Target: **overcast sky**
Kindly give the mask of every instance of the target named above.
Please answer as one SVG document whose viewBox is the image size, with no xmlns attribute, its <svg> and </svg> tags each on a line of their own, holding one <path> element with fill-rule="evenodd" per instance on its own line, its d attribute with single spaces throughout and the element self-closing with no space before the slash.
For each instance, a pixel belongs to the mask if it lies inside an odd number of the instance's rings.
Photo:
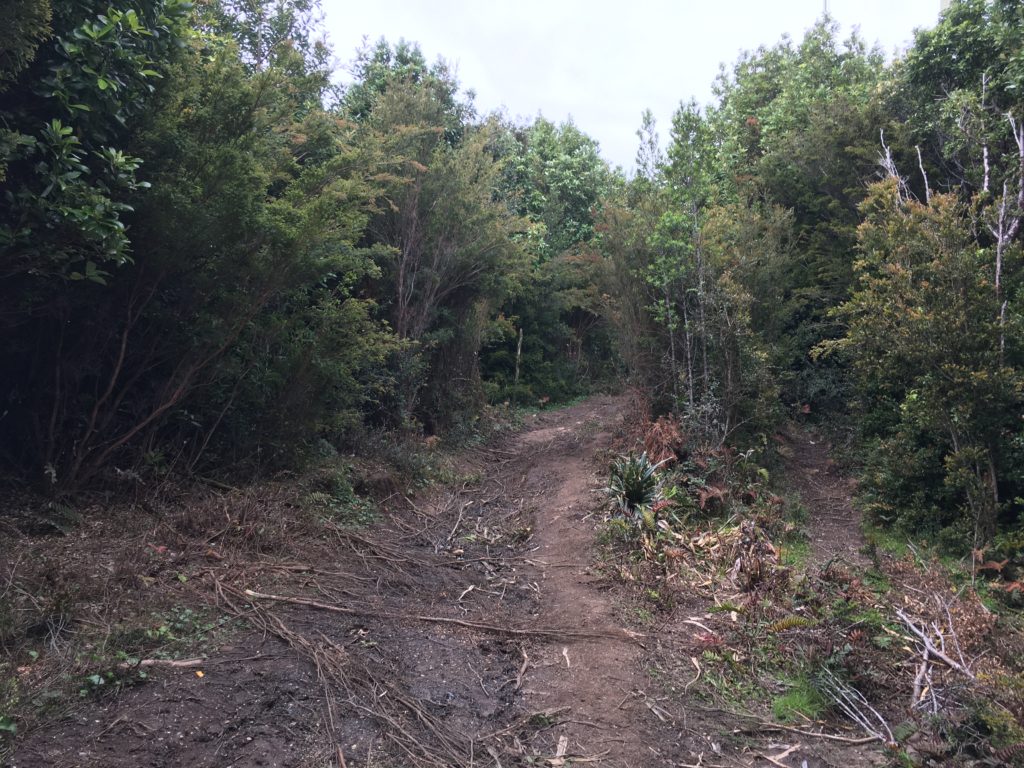
<svg viewBox="0 0 1024 768">
<path fill-rule="evenodd" d="M 712 99 L 711 86 L 721 63 L 732 64 L 741 50 L 777 42 L 785 32 L 797 39 L 823 13 L 824 0 L 675 0 L 398 0 L 350 2 L 323 0 L 326 26 L 340 62 L 350 61 L 364 36 L 396 42 L 400 38 L 418 42 L 430 62 L 441 56 L 456 66 L 462 86 L 476 91 L 478 109 L 483 113 L 502 108 L 510 117 L 530 120 L 539 113 L 559 123 L 571 116 L 580 128 L 599 141 L 604 158 L 629 170 L 633 167 L 641 114 L 646 107 L 655 112 L 664 147 L 672 113 L 681 101 L 694 97 L 703 105 Z M 841 23 L 844 38 L 856 24 L 869 43 L 878 42 L 890 56 L 910 43 L 914 28 L 932 26 L 937 20 L 940 0 L 828 0 L 829 13 Z"/>
</svg>

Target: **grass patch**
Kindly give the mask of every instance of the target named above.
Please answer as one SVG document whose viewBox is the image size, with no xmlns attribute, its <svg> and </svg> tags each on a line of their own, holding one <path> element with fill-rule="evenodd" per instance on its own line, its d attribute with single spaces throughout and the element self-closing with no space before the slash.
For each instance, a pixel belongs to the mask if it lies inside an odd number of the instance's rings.
<svg viewBox="0 0 1024 768">
<path fill-rule="evenodd" d="M 882 551 L 898 559 L 902 558 L 910 551 L 906 538 L 897 529 L 883 528 L 866 521 L 862 525 L 862 532 L 866 543 L 863 549 L 865 554 L 871 556 L 873 560 L 877 561 L 877 552 Z"/>
<path fill-rule="evenodd" d="M 369 499 L 355 492 L 351 479 L 352 468 L 342 464 L 333 466 L 325 466 L 306 480 L 308 490 L 302 498 L 302 503 L 305 508 L 322 518 L 329 520 L 343 527 L 366 527 L 377 520 L 377 506 Z"/>
<path fill-rule="evenodd" d="M 772 704 L 773 715 L 781 722 L 799 722 L 805 720 L 812 720 L 820 718 L 827 709 L 826 701 L 808 677 L 802 676 L 791 681 L 787 692 L 775 698 Z"/>
<path fill-rule="evenodd" d="M 780 546 L 780 555 L 781 563 L 785 566 L 795 568 L 801 568 L 805 566 L 809 560 L 812 552 L 810 544 L 807 540 L 803 538 L 791 537 Z"/>
</svg>

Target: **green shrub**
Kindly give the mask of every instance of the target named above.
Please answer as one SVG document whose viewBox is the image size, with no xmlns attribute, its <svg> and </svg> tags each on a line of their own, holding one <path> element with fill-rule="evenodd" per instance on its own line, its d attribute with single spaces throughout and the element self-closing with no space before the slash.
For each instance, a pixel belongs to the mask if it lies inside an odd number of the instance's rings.
<svg viewBox="0 0 1024 768">
<path fill-rule="evenodd" d="M 652 463 L 645 451 L 639 455 L 630 455 L 616 459 L 611 466 L 609 486 L 605 489 L 621 512 L 639 518 L 645 510 L 659 498 L 659 486 L 657 471 L 662 463 Z"/>
</svg>

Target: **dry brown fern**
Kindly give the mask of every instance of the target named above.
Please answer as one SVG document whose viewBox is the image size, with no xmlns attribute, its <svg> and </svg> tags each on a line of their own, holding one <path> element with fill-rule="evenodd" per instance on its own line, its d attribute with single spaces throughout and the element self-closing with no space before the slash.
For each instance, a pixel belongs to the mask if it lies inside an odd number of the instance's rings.
<svg viewBox="0 0 1024 768">
<path fill-rule="evenodd" d="M 1001 763 L 1009 763 L 1019 758 L 1024 758 L 1024 742 L 993 750 L 993 756 Z"/>
</svg>

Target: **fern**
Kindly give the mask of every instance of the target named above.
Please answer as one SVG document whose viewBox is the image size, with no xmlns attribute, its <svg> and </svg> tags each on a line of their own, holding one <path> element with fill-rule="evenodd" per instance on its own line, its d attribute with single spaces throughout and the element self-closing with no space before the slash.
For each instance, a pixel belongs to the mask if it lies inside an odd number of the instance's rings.
<svg viewBox="0 0 1024 768">
<path fill-rule="evenodd" d="M 1024 743 L 1017 743 L 993 751 L 994 757 L 1001 763 L 1008 763 L 1012 762 L 1018 758 L 1024 757 Z"/>
<path fill-rule="evenodd" d="M 793 629 L 813 627 L 818 623 L 814 620 L 806 617 L 794 615 L 790 615 L 769 625 L 768 631 L 772 633 L 778 633 Z"/>
<path fill-rule="evenodd" d="M 642 518 L 644 526 L 651 531 L 656 531 L 656 520 L 654 511 L 648 507 L 642 510 Z"/>
</svg>

